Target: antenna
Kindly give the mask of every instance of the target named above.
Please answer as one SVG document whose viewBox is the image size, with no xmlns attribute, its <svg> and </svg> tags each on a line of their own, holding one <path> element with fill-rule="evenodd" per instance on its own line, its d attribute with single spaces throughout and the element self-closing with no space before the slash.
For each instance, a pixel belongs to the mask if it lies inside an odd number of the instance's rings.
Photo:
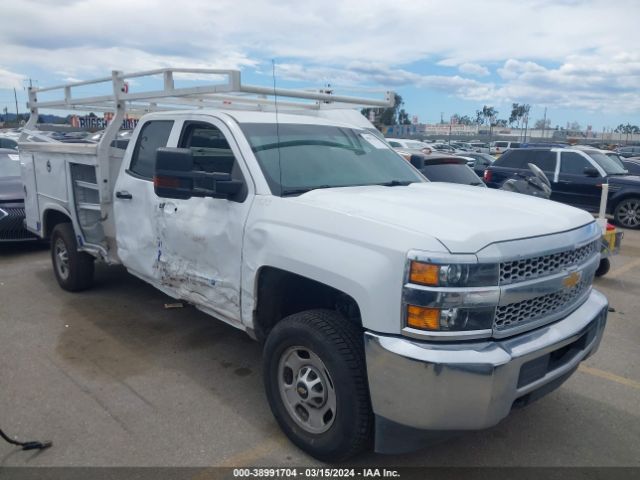
<svg viewBox="0 0 640 480">
<path fill-rule="evenodd" d="M 278 158 L 279 176 L 280 196 L 282 196 L 283 187 L 282 186 L 282 176 L 281 155 L 280 146 L 279 125 L 278 112 L 277 91 L 276 86 L 275 63 L 275 59 L 272 59 L 272 67 L 273 87 L 274 101 L 276 124 L 276 134 L 277 150 Z"/>
</svg>

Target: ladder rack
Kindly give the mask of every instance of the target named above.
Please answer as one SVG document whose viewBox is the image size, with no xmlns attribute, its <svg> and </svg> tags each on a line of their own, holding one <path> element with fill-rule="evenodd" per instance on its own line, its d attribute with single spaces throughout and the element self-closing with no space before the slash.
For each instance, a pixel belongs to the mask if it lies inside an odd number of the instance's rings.
<svg viewBox="0 0 640 480">
<path fill-rule="evenodd" d="M 28 105 L 32 117 L 36 117 L 35 123 L 40 109 L 53 109 L 112 112 L 125 111 L 142 113 L 160 110 L 195 108 L 250 109 L 271 110 L 277 105 L 290 109 L 306 109 L 339 108 L 358 106 L 386 108 L 394 106 L 395 94 L 387 90 L 382 99 L 337 95 L 330 91 L 276 88 L 242 84 L 240 70 L 186 68 L 165 68 L 139 72 L 127 73 L 112 71 L 112 76 L 42 88 L 30 87 Z M 162 76 L 164 88 L 150 91 L 129 91 L 127 80 Z M 108 83 L 112 83 L 112 93 L 95 96 L 78 96 L 74 95 L 79 87 Z M 198 85 L 186 87 L 176 87 L 174 79 L 175 74 L 180 75 L 195 76 L 209 80 Z M 53 100 L 39 101 L 38 93 L 55 92 L 62 96 Z"/>
</svg>

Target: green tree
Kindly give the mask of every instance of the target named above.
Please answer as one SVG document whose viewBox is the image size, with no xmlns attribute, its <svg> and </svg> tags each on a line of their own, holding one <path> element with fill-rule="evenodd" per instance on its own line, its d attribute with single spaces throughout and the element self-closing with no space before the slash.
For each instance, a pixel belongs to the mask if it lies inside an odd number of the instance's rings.
<svg viewBox="0 0 640 480">
<path fill-rule="evenodd" d="M 534 127 L 536 129 L 540 130 L 545 129 L 549 129 L 551 125 L 551 121 L 548 117 L 545 122 L 545 120 L 544 119 L 540 119 L 536 120 Z"/>
<path fill-rule="evenodd" d="M 385 108 L 365 108 L 361 110 L 362 115 L 368 118 L 373 117 L 372 123 L 376 126 L 389 125 L 395 125 L 403 121 L 407 122 L 403 124 L 410 124 L 409 115 L 402 107 L 404 106 L 404 102 L 401 96 L 395 93 L 394 106 Z M 398 118 L 401 111 L 403 118 Z"/>
<path fill-rule="evenodd" d="M 404 109 L 400 109 L 398 112 L 398 123 L 402 125 L 410 125 L 411 123 L 410 118 L 409 120 L 409 115 Z"/>
<path fill-rule="evenodd" d="M 498 112 L 494 107 L 490 106 L 484 105 L 482 110 L 476 110 L 476 122 L 478 125 L 482 125 L 486 124 L 492 127 L 495 122 L 495 117 L 497 116 Z"/>
<path fill-rule="evenodd" d="M 524 104 L 512 103 L 512 110 L 508 121 L 509 125 L 513 126 L 513 124 L 517 122 L 517 127 L 515 128 L 520 128 L 520 124 L 523 118 L 527 117 L 530 110 L 530 104 Z"/>
</svg>

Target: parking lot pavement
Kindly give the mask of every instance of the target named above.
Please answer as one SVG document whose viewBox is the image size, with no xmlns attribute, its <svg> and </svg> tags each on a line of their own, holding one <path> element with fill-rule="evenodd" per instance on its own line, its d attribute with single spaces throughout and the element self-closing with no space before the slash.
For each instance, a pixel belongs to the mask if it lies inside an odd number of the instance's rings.
<svg viewBox="0 0 640 480">
<path fill-rule="evenodd" d="M 191 308 L 164 309 L 170 299 L 119 268 L 98 268 L 95 289 L 77 294 L 63 292 L 54 280 L 46 246 L 0 246 L 0 428 L 22 439 L 53 439 L 54 447 L 42 452 L 25 452 L 0 442 L 0 466 L 22 465 L 39 466 L 244 466 L 261 465 L 297 466 L 318 464 L 289 443 L 277 426 L 269 410 L 262 388 L 260 346 L 238 331 Z M 524 409 L 517 410 L 497 426 L 486 431 L 472 432 L 408 455 L 385 456 L 367 453 L 354 461 L 364 465 L 461 465 L 640 466 L 640 322 L 640 232 L 627 230 L 621 255 L 613 259 L 612 271 L 595 283 L 608 297 L 613 308 L 599 353 L 587 361 L 562 388 Z"/>
</svg>

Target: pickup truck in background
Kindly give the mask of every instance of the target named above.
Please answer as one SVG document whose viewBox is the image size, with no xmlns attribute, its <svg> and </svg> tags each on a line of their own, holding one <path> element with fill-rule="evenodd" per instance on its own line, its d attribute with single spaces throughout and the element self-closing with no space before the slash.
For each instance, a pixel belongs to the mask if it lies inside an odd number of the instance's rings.
<svg viewBox="0 0 640 480">
<path fill-rule="evenodd" d="M 73 97 L 73 88 L 93 82 L 60 86 L 64 100 L 38 101 L 39 89 L 29 89 L 31 116 L 26 129 L 36 126 L 39 108 L 112 107 L 115 117 L 98 144 L 20 143 L 20 157 L 26 193 L 27 228 L 50 241 L 54 275 L 63 290 L 78 291 L 91 287 L 94 261 L 125 265 L 128 271 L 174 298 L 181 299 L 243 331 L 264 345 L 264 384 L 269 405 L 280 427 L 294 444 L 324 462 L 344 460 L 373 445 L 377 451 L 391 453 L 417 449 L 437 433 L 483 429 L 499 423 L 516 406 L 524 405 L 558 387 L 600 344 L 607 317 L 607 299 L 591 286 L 599 260 L 601 230 L 589 214 L 579 209 L 523 195 L 470 186 L 429 182 L 382 139 L 352 105 L 380 107 L 393 104 L 393 95 L 378 101 L 300 90 L 270 89 L 242 84 L 238 71 L 167 69 L 136 74 L 112 73 L 112 94 L 86 99 Z M 175 104 L 196 109 L 155 111 L 142 116 L 125 150 L 110 147 L 126 110 L 145 105 L 154 111 Z M 228 82 L 175 88 L 173 74 L 192 73 L 228 78 Z M 161 74 L 164 88 L 149 92 L 133 92 L 124 87 L 126 79 Z"/>
</svg>

